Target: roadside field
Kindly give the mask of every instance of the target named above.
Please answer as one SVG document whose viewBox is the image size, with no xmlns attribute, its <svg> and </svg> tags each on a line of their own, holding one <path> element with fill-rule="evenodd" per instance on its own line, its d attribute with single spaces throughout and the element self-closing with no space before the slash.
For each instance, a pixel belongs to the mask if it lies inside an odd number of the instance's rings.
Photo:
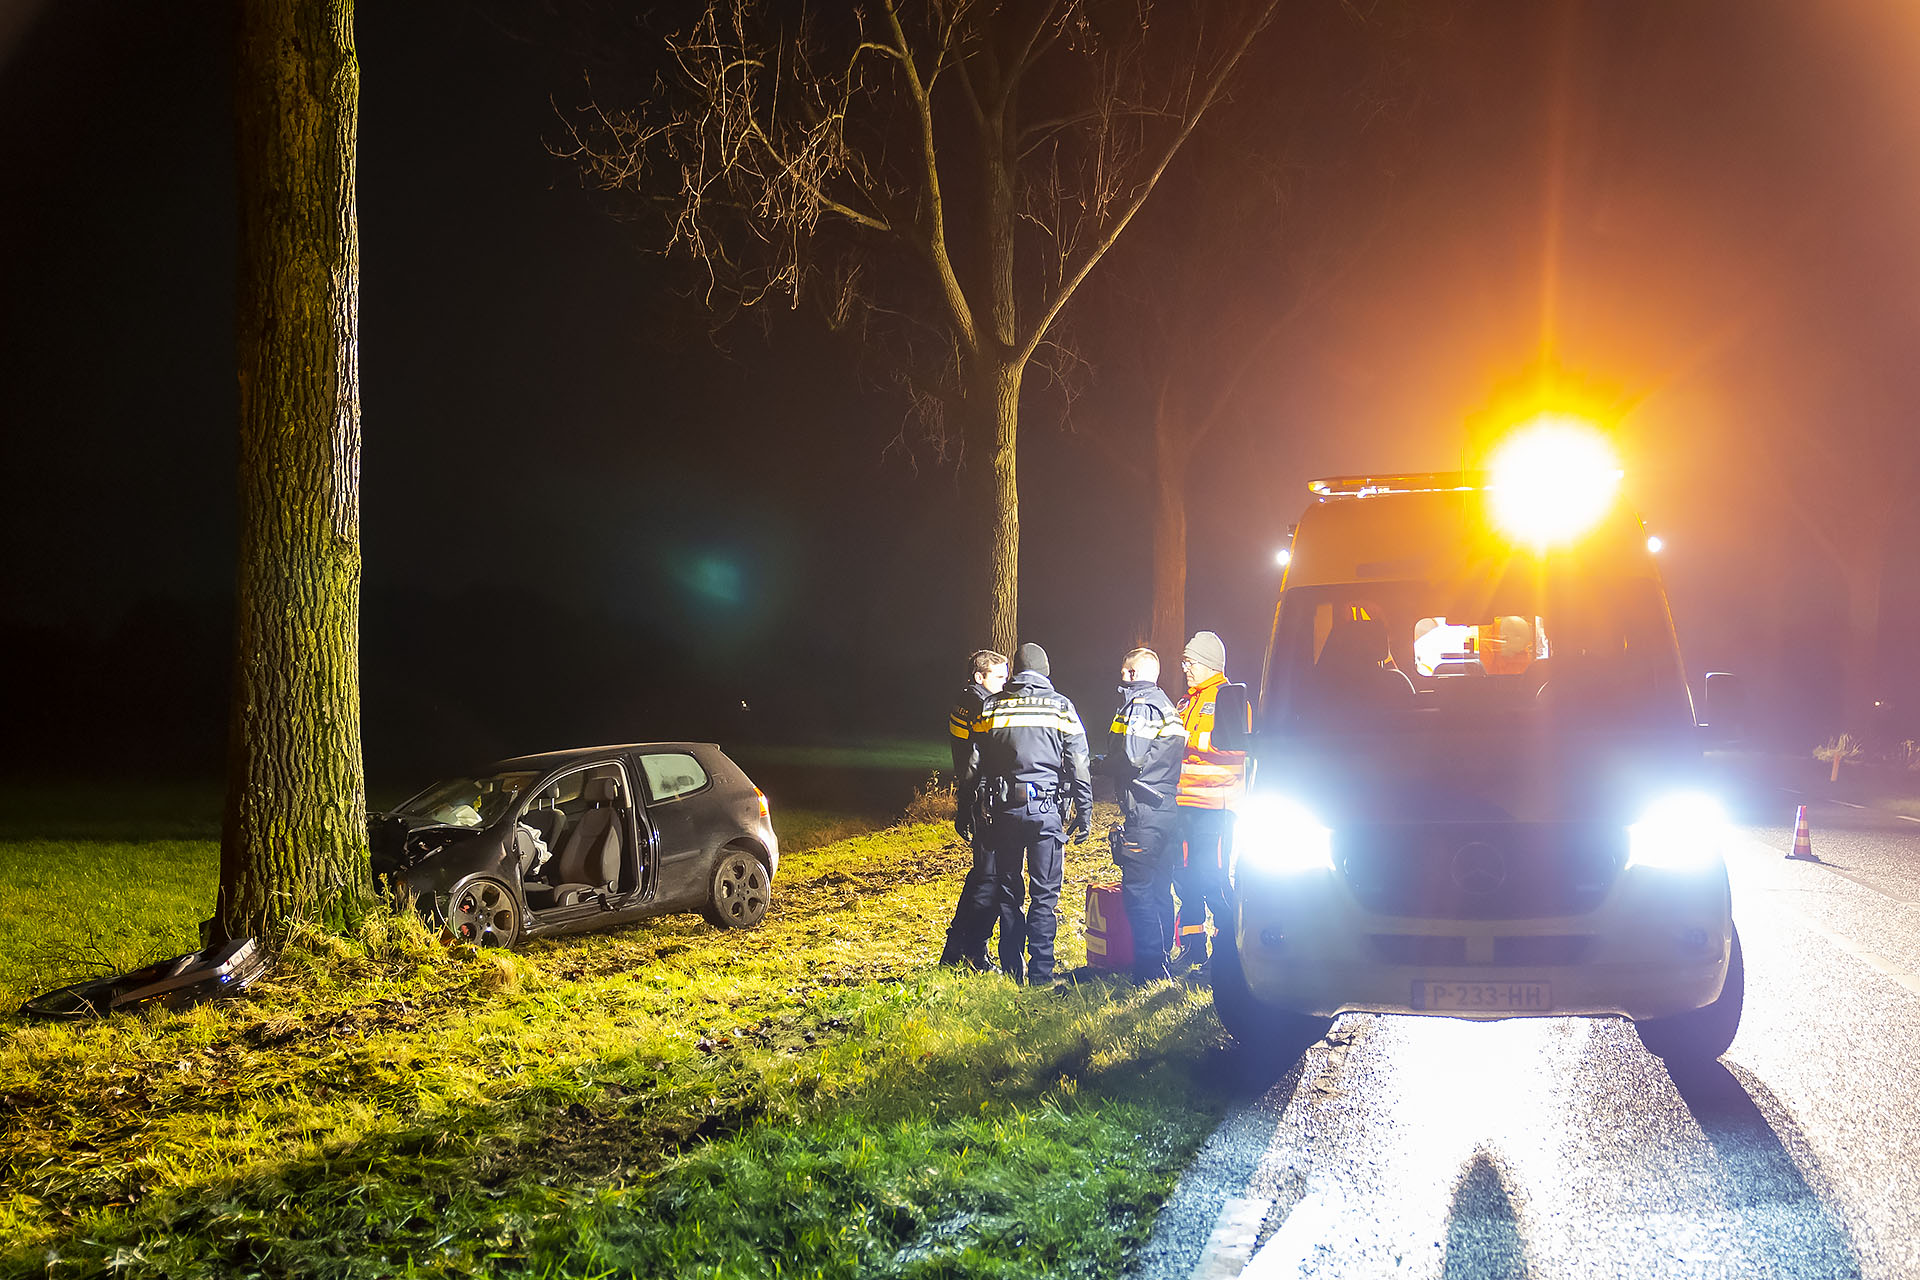
<svg viewBox="0 0 1920 1280">
<path fill-rule="evenodd" d="M 1222 1038 L 1205 995 L 1174 986 L 1037 990 L 933 966 L 967 853 L 948 827 L 899 826 L 802 851 L 794 834 L 767 923 L 754 933 L 719 932 L 693 916 L 653 922 L 614 934 L 536 943 L 518 954 L 439 947 L 408 919 L 378 915 L 352 939 L 299 934 L 249 1000 L 82 1026 L 0 1025 L 0 1275 L 553 1275 L 1114 1275 L 1149 1229 L 1155 1209 L 1225 1106 Z M 83 857 L 101 863 L 98 886 L 126 892 L 130 920 L 150 904 L 154 943 L 204 910 L 211 845 L 39 841 L 0 846 L 0 877 Z M 1063 964 L 1081 962 L 1084 884 L 1111 871 L 1100 834 L 1071 853 L 1062 932 Z"/>
</svg>

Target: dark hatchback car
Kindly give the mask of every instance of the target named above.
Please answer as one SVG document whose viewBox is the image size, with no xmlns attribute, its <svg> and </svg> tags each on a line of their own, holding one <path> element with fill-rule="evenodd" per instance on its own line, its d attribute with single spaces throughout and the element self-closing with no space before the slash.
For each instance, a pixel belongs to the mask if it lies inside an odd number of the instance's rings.
<svg viewBox="0 0 1920 1280">
<path fill-rule="evenodd" d="M 417 903 L 447 939 L 510 947 L 529 937 L 612 927 L 657 914 L 699 910 L 721 927 L 748 928 L 760 923 L 768 909 L 779 852 L 765 797 L 741 769 L 713 743 L 661 742 L 569 750 L 504 760 L 475 775 L 448 779 L 418 793 L 392 811 L 370 817 L 374 872 Z"/>
</svg>

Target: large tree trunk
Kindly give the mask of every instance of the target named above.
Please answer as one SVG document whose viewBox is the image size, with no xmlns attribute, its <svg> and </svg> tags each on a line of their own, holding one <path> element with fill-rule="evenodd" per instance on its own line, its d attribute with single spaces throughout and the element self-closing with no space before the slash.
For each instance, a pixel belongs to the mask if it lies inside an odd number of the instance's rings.
<svg viewBox="0 0 1920 1280">
<path fill-rule="evenodd" d="M 1011 657 L 1018 646 L 1019 499 L 1016 473 L 1018 412 L 1023 370 L 1009 360 L 988 367 L 984 379 L 991 409 L 993 434 L 992 473 L 992 540 L 990 556 L 990 632 L 994 649 Z"/>
<path fill-rule="evenodd" d="M 1163 677 L 1170 677 L 1173 685 L 1180 685 L 1178 659 L 1186 641 L 1185 604 L 1187 565 L 1187 520 L 1185 504 L 1188 460 L 1184 425 L 1173 417 L 1164 388 L 1156 407 L 1153 488 L 1151 642 L 1161 658 Z"/>
<path fill-rule="evenodd" d="M 240 245 L 237 339 L 240 401 L 239 499 L 241 519 L 228 777 L 215 930 L 229 937 L 269 933 L 298 916 L 342 924 L 370 893 L 358 683 L 360 429 L 357 370 L 357 226 L 354 191 L 358 85 L 350 0 L 242 0 L 236 47 Z"/>
</svg>

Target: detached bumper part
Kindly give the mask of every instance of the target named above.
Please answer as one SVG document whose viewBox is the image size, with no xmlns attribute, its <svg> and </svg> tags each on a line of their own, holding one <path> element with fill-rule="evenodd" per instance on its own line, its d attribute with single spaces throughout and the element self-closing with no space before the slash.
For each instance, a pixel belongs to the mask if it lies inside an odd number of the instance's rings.
<svg viewBox="0 0 1920 1280">
<path fill-rule="evenodd" d="M 153 1003 L 177 1007 L 240 994 L 269 969 L 269 960 L 256 939 L 249 937 L 178 956 L 122 974 L 88 980 L 33 997 L 20 1007 L 23 1016 L 45 1020 L 81 1020 Z"/>
</svg>

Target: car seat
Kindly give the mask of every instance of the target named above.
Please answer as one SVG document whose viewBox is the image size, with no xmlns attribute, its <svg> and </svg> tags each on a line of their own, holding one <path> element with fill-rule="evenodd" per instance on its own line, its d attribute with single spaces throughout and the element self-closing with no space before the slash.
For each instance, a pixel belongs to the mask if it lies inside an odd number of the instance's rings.
<svg viewBox="0 0 1920 1280">
<path fill-rule="evenodd" d="M 549 796 L 537 800 L 519 819 L 521 824 L 530 828 L 540 837 L 541 841 L 549 851 L 558 850 L 566 825 L 566 815 L 553 806 L 553 798 Z M 553 865 L 551 855 L 548 860 L 548 866 Z M 529 869 L 523 865 L 523 872 Z"/>
<path fill-rule="evenodd" d="M 591 807 L 575 818 L 552 862 L 551 892 L 528 892 L 529 905 L 568 905 L 581 900 L 587 894 L 612 891 L 617 887 L 621 864 L 620 783 L 615 777 L 603 776 L 590 779 L 585 785 L 584 797 Z"/>
</svg>

